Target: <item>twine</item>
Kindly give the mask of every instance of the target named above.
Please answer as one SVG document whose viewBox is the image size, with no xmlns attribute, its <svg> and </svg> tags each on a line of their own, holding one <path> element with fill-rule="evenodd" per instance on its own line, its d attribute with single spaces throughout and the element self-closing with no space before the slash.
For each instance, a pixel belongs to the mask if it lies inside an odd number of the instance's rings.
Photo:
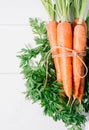
<svg viewBox="0 0 89 130">
<path fill-rule="evenodd" d="M 46 60 L 46 77 L 45 86 L 47 82 L 48 72 L 48 60 L 51 53 L 56 49 L 63 49 L 67 51 L 71 51 L 69 53 L 67 52 L 68 53 L 58 54 L 54 54 L 56 55 L 52 54 L 52 58 L 63 57 L 77 57 L 81 62 L 84 66 L 86 71 L 85 70 L 85 74 L 82 76 L 79 74 L 77 69 L 76 67 L 76 72 L 79 77 L 82 78 L 86 77 L 87 73 L 88 73 L 88 69 L 85 63 L 80 57 L 80 56 L 84 56 L 82 57 L 86 56 L 86 51 L 77 52 L 73 50 L 66 47 L 58 46 L 56 46 L 52 48 L 47 52 L 48 53 L 44 56 L 47 57 Z M 88 49 L 89 49 L 89 47 L 85 48 Z"/>
<path fill-rule="evenodd" d="M 88 69 L 85 63 L 80 57 L 81 56 L 86 56 L 86 51 L 77 52 L 73 50 L 66 47 L 58 46 L 53 47 L 51 50 L 50 48 L 51 54 L 53 50 L 54 52 L 54 50 L 59 48 L 63 49 L 67 51 L 70 51 L 70 53 L 66 53 L 60 54 L 52 55 L 52 58 L 61 57 L 77 57 L 81 62 L 84 66 L 86 71 L 85 70 L 85 74 L 82 76 L 79 74 L 77 69 L 76 67 L 76 72 L 79 77 L 82 78 L 86 77 L 87 73 L 88 73 Z M 88 46 L 87 49 L 89 49 Z"/>
</svg>

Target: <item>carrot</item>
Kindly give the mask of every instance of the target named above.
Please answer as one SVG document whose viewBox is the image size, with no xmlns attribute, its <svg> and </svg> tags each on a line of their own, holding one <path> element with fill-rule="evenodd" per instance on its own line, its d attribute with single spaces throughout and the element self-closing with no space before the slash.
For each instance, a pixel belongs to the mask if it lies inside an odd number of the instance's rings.
<svg viewBox="0 0 89 130">
<path fill-rule="evenodd" d="M 63 82 L 63 86 L 65 93 L 68 97 L 70 100 L 72 93 L 72 58 L 70 57 L 60 57 L 60 63 L 62 78 Z M 57 37 L 58 45 L 61 46 L 65 48 L 65 47 L 71 49 L 72 49 L 72 28 L 70 23 L 66 22 L 61 22 L 63 23 L 59 23 L 57 29 Z M 66 53 L 66 54 L 69 53 L 69 52 L 63 49 L 60 49 L 60 52 L 61 54 Z"/>
<path fill-rule="evenodd" d="M 60 22 L 57 27 L 57 42 L 58 46 L 60 46 L 64 47 L 59 49 L 60 53 L 60 54 L 64 54 L 64 53 L 66 54 L 70 52 L 62 48 L 67 48 L 72 49 L 72 28 L 70 23 L 69 22 L 69 18 L 70 14 L 69 16 L 70 2 L 72 1 L 68 0 L 69 1 L 63 0 L 56 0 L 56 10 L 58 14 L 58 15 L 60 18 Z M 60 66 L 61 72 L 63 83 L 63 85 L 64 91 L 66 95 L 69 99 L 70 100 L 72 93 L 72 58 L 70 57 L 66 57 L 62 56 L 61 58 L 60 56 Z"/>
<path fill-rule="evenodd" d="M 77 97 L 81 105 L 83 95 L 84 93 L 84 84 L 85 78 L 81 78 L 80 81 L 80 83 L 78 93 L 78 97 Z M 87 26 L 85 20 L 83 18 L 82 22 L 82 26 L 84 26 L 86 33 L 87 36 Z M 78 23 L 79 19 L 78 18 L 76 19 L 72 22 L 73 29 Z M 82 77 L 84 74 L 84 66 L 82 69 Z M 82 59 L 83 60 L 84 60 L 83 56 Z"/>
<path fill-rule="evenodd" d="M 58 23 L 55 21 L 50 21 L 47 25 L 47 29 L 48 39 L 50 43 L 50 47 L 53 48 L 56 46 L 57 46 L 57 27 Z M 60 62 L 58 57 L 56 57 L 52 60 L 54 60 L 54 63 L 56 71 L 57 81 L 62 82 L 62 80 L 60 70 Z M 52 50 L 52 55 L 58 55 L 59 54 L 59 50 L 57 49 L 53 51 Z"/>
<path fill-rule="evenodd" d="M 44 1 L 46 0 L 41 0 L 41 1 L 49 16 L 50 20 L 50 21 L 47 25 L 47 32 L 48 38 L 50 45 L 50 47 L 51 49 L 55 47 L 56 45 L 57 47 L 57 28 L 58 22 L 54 19 L 56 19 L 55 16 L 55 4 L 53 4 L 52 0 L 48 0 Z M 62 80 L 60 70 L 60 62 L 58 57 L 56 57 L 53 59 L 56 71 L 56 75 L 57 79 L 58 82 L 62 82 Z M 52 51 L 52 55 L 58 55 L 59 51 L 57 48 L 56 50 Z"/>
<path fill-rule="evenodd" d="M 85 29 L 83 25 L 76 25 L 74 29 L 73 45 L 73 47 L 74 51 L 79 52 L 77 53 L 84 51 L 85 51 L 86 47 L 86 33 Z M 81 78 L 80 79 L 79 74 L 81 76 L 83 67 L 84 67 L 82 63 L 81 62 L 78 57 L 74 56 L 73 59 L 73 79 L 74 89 L 73 93 L 74 101 L 78 96 L 78 95 L 80 84 Z M 82 57 L 79 58 L 84 59 Z"/>
<path fill-rule="evenodd" d="M 81 78 L 80 83 L 80 85 L 78 95 L 78 100 L 80 103 L 81 104 L 84 93 L 84 90 L 85 78 Z M 84 68 L 83 66 L 82 73 L 82 77 L 84 74 Z"/>
<path fill-rule="evenodd" d="M 86 24 L 84 20 L 84 15 L 85 11 L 88 1 L 89 0 L 83 1 L 85 0 L 78 1 L 80 0 L 73 0 L 74 3 L 73 4 L 75 16 L 75 20 L 74 20 L 72 25 L 73 25 L 74 34 L 73 35 L 73 47 L 74 51 L 79 52 L 85 51 L 86 47 L 86 42 L 87 32 L 87 28 Z M 80 100 L 82 97 L 84 88 L 84 79 L 80 79 L 82 78 L 79 76 L 83 75 L 84 72 L 81 72 L 84 70 L 84 66 L 83 65 L 79 59 L 78 57 L 74 56 L 73 59 L 73 85 L 74 83 L 73 89 L 73 93 L 74 101 L 77 97 L 81 103 L 81 100 Z M 85 60 L 84 59 L 81 55 L 80 59 L 81 57 L 81 60 Z M 81 87 L 82 85 L 83 87 Z"/>
</svg>

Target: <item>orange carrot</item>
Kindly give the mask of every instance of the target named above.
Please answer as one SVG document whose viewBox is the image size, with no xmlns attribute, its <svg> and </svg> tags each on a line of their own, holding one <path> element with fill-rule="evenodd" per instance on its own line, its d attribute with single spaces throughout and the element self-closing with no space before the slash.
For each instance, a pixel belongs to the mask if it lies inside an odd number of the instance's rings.
<svg viewBox="0 0 89 130">
<path fill-rule="evenodd" d="M 78 95 L 78 99 L 80 103 L 81 104 L 84 93 L 84 90 L 85 78 L 81 78 L 80 83 L 80 85 Z M 83 66 L 82 73 L 82 77 L 84 74 L 84 68 Z"/>
<path fill-rule="evenodd" d="M 73 5 L 72 7 L 74 8 L 75 20 L 74 20 L 72 25 L 73 25 L 74 30 L 73 43 L 73 47 L 74 51 L 81 53 L 79 52 L 85 51 L 86 47 L 86 42 L 87 32 L 87 28 L 86 24 L 84 20 L 84 16 L 86 9 L 87 3 L 88 5 L 88 0 L 84 0 L 78 1 L 80 0 L 75 0 L 73 1 Z M 81 60 L 84 60 L 84 58 L 85 57 L 81 56 L 78 58 L 79 57 L 74 56 L 73 59 L 73 77 L 74 87 L 74 91 L 73 93 L 74 101 L 77 97 L 80 103 L 81 103 L 82 98 L 84 89 L 84 78 L 81 78 L 82 75 L 83 77 L 84 73 L 84 66 L 81 61 L 79 61 Z M 81 59 L 79 60 L 79 59 L 79 58 Z"/>
<path fill-rule="evenodd" d="M 56 7 L 53 1 L 51 0 L 46 0 L 48 1 L 42 0 L 41 1 L 42 3 L 49 16 L 50 20 L 50 21 L 47 25 L 47 32 L 48 38 L 50 45 L 50 47 L 51 49 L 55 47 L 56 45 L 57 47 L 57 28 L 58 22 L 56 20 L 55 7 Z M 56 73 L 57 81 L 62 82 L 62 80 L 60 70 L 60 62 L 58 57 L 56 57 L 53 59 L 56 71 Z M 56 50 L 52 51 L 52 55 L 58 55 L 59 51 L 58 49 L 54 49 Z"/>
<path fill-rule="evenodd" d="M 47 30 L 48 38 L 50 43 L 50 47 L 53 48 L 56 46 L 57 46 L 57 27 L 58 23 L 55 21 L 50 21 L 47 26 Z M 62 82 L 62 80 L 60 70 L 60 62 L 58 57 L 56 57 L 52 60 L 54 60 L 54 63 L 56 71 L 57 81 Z M 59 51 L 58 49 L 54 49 L 56 50 L 52 51 L 53 56 L 54 55 L 58 55 Z"/>
<path fill-rule="evenodd" d="M 70 57 L 60 57 L 60 64 L 62 77 L 64 90 L 66 95 L 68 96 L 69 100 L 70 100 L 72 93 L 72 58 Z M 66 22 L 62 22 L 58 24 L 57 31 L 57 41 L 58 45 L 63 47 L 66 48 L 64 47 L 71 49 L 72 49 L 72 28 L 70 23 Z M 66 54 L 70 52 L 63 49 L 60 49 L 60 52 L 61 54 L 66 53 Z"/>
<path fill-rule="evenodd" d="M 84 83 L 85 79 L 83 78 L 80 79 L 80 84 L 78 93 L 78 97 L 77 97 L 81 105 L 83 95 L 84 93 Z M 72 24 L 73 28 L 74 30 L 74 28 L 78 23 L 79 19 L 78 18 L 74 20 Z M 85 21 L 84 20 L 83 18 L 82 22 L 82 26 L 84 26 L 86 33 L 87 35 L 87 26 Z M 82 69 L 82 77 L 84 74 L 84 66 Z M 83 56 L 82 59 L 83 60 L 84 60 Z"/>
<path fill-rule="evenodd" d="M 85 51 L 86 47 L 86 31 L 84 26 L 82 25 L 76 25 L 74 29 L 73 44 L 73 50 L 79 53 L 80 52 Z M 82 79 L 78 76 L 80 75 L 81 77 L 82 73 L 82 70 L 84 66 L 83 65 L 79 59 L 78 57 L 74 56 L 73 59 L 73 80 L 74 88 L 73 95 L 74 101 L 78 96 L 78 95 L 80 84 L 80 80 L 82 83 Z M 83 59 L 82 55 L 80 58 L 83 60 Z"/>
</svg>

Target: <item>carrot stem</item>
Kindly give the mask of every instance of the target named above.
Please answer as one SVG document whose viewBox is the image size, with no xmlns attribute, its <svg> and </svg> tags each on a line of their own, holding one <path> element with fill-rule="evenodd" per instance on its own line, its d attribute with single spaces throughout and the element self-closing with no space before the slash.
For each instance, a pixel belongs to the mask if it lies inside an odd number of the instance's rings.
<svg viewBox="0 0 89 130">
<path fill-rule="evenodd" d="M 58 18 L 62 19 L 62 2 L 58 0 L 56 0 L 56 11 L 58 15 Z"/>
<path fill-rule="evenodd" d="M 78 24 L 82 24 L 82 20 L 83 20 L 86 8 L 87 4 L 88 4 L 88 0 L 73 0 L 72 5 L 73 10 L 72 8 L 72 10 L 75 15 L 75 18 L 79 18 Z"/>
<path fill-rule="evenodd" d="M 79 20 L 78 24 L 82 24 L 82 21 L 84 17 L 84 15 L 88 1 L 89 0 L 81 0 L 81 7 L 80 11 Z"/>
<path fill-rule="evenodd" d="M 70 16 L 69 13 L 70 15 L 69 11 L 71 0 L 56 0 L 56 4 L 58 15 L 60 18 L 61 22 L 64 22 L 69 21 Z"/>
<path fill-rule="evenodd" d="M 55 8 L 54 10 L 55 6 L 52 1 L 53 0 L 41 0 L 42 3 L 49 16 L 49 17 L 51 20 L 55 20 Z"/>
<path fill-rule="evenodd" d="M 55 14 L 56 8 L 56 4 L 54 4 L 54 15 L 52 16 L 54 16 L 53 20 L 56 20 L 56 12 Z"/>
<path fill-rule="evenodd" d="M 80 0 L 73 0 L 72 5 L 72 10 L 74 15 L 74 19 L 77 18 L 79 18 L 80 10 Z"/>
</svg>

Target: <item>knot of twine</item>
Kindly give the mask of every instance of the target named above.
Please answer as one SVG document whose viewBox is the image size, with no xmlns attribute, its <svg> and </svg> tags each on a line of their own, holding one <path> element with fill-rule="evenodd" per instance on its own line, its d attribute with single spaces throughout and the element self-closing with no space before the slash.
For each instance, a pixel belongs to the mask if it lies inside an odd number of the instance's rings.
<svg viewBox="0 0 89 130">
<path fill-rule="evenodd" d="M 82 77 L 78 72 L 77 67 L 76 68 L 76 72 L 79 77 L 82 78 L 86 77 L 87 73 L 88 73 L 88 69 L 85 63 L 81 58 L 80 56 L 84 57 L 85 55 L 86 57 L 86 51 L 77 52 L 73 50 L 66 47 L 58 46 L 56 46 L 52 48 L 47 52 L 47 60 L 46 73 L 47 74 L 46 77 L 47 80 L 48 70 L 48 60 L 50 55 L 54 50 L 58 49 L 62 49 L 68 51 L 69 51 L 69 53 L 67 52 L 68 53 L 56 54 L 52 54 L 52 58 L 63 57 L 77 57 L 81 62 L 84 66 L 85 68 L 85 73 Z M 89 48 L 87 48 L 85 49 L 89 49 Z"/>
</svg>

